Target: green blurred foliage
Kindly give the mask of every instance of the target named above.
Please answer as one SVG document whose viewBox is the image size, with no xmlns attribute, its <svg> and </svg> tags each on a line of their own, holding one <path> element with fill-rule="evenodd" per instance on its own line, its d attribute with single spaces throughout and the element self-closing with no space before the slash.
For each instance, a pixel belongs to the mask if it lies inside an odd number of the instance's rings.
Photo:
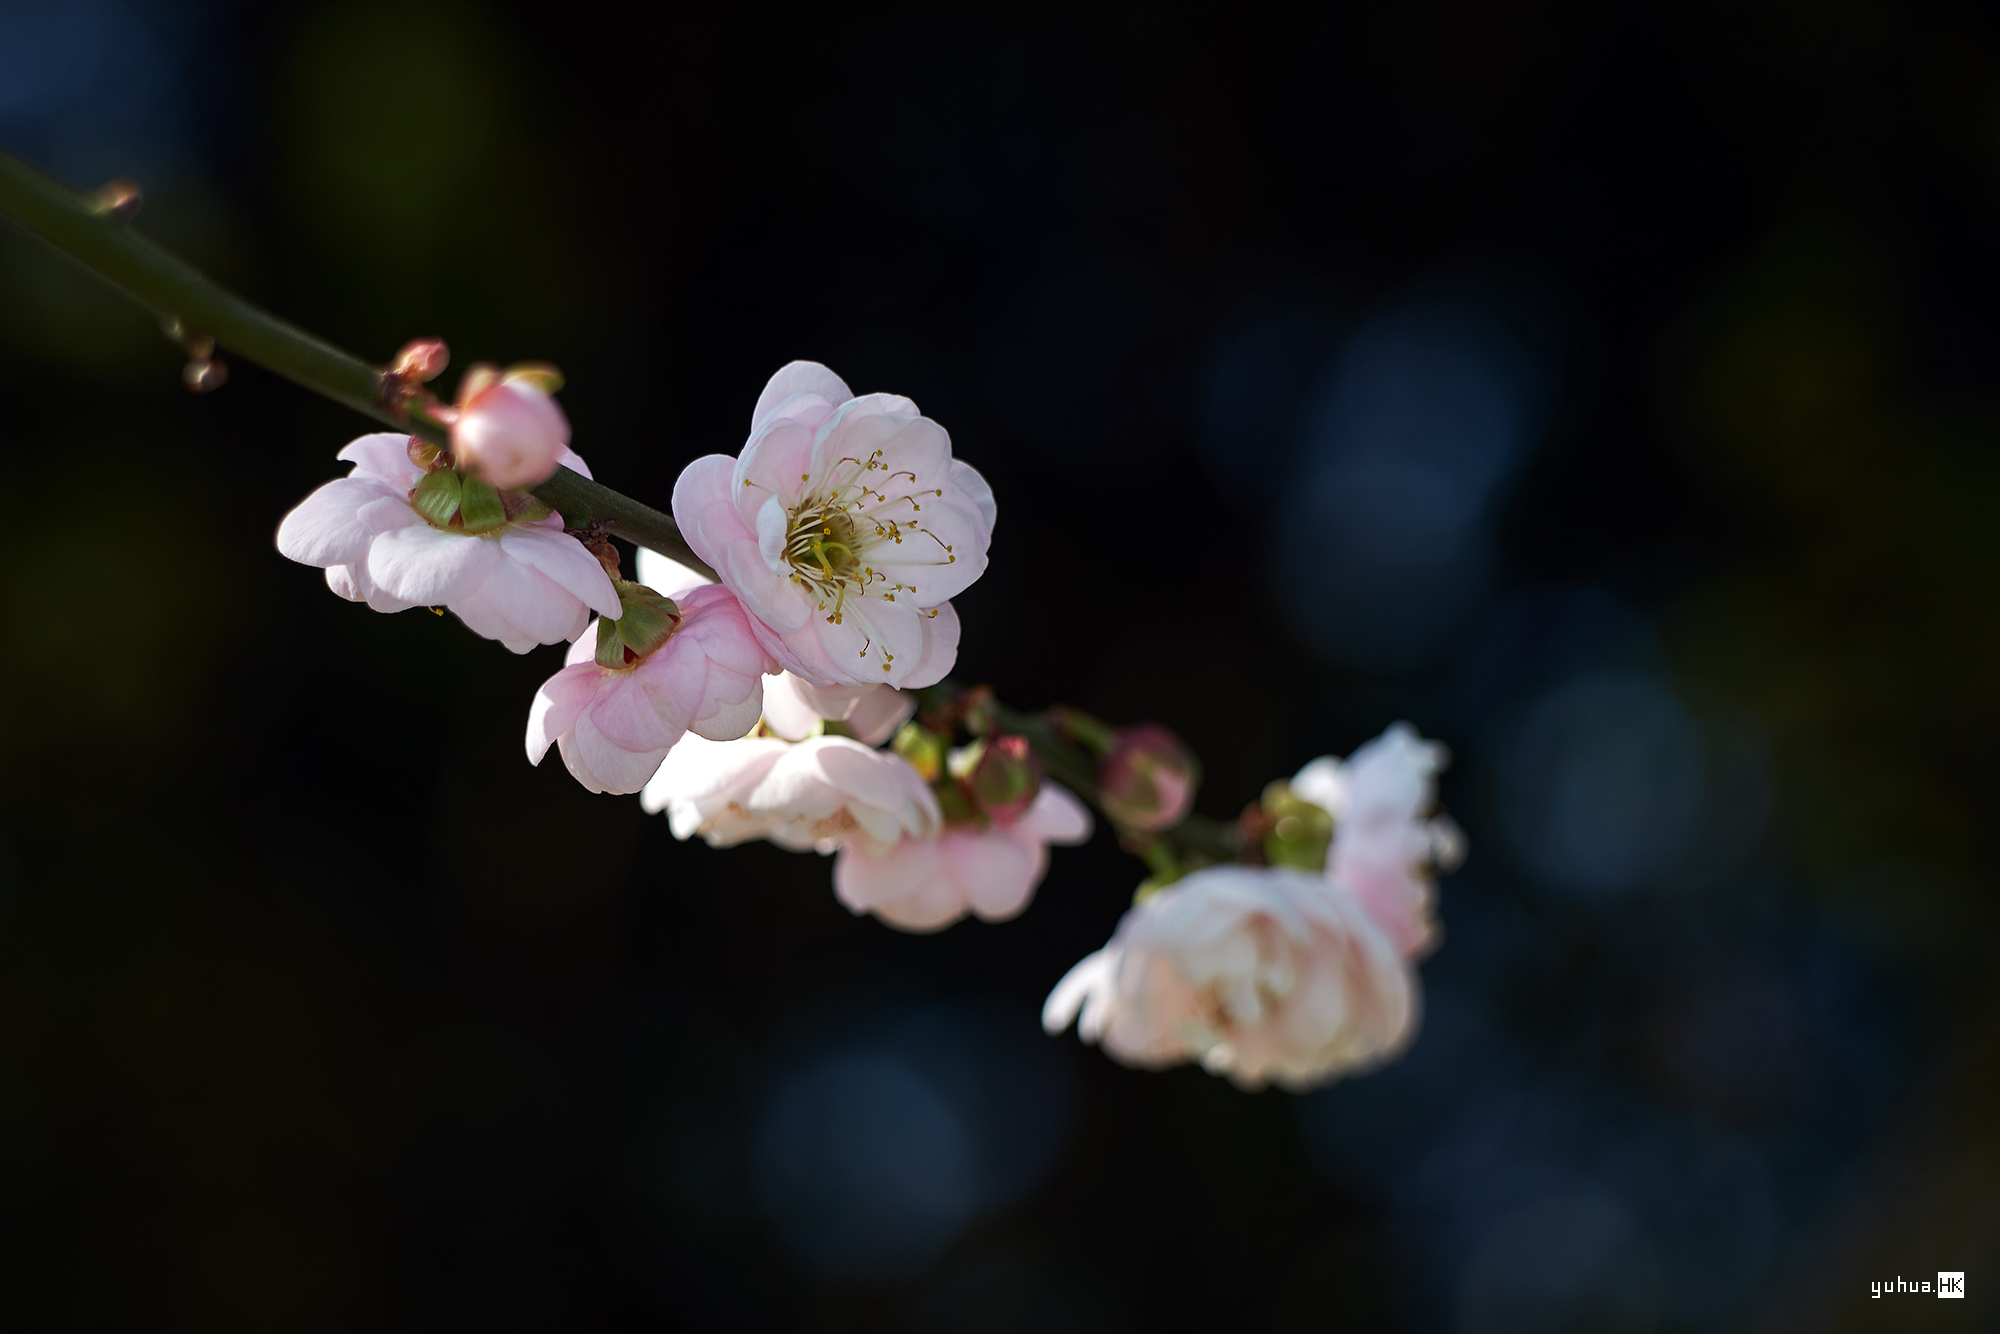
<svg viewBox="0 0 2000 1334">
<path fill-rule="evenodd" d="M 158 739 L 194 723 L 188 699 L 208 670 L 209 649 L 225 618 L 223 558 L 194 517 L 205 511 L 209 498 L 165 488 L 127 467 L 90 467 L 90 443 L 68 441 L 80 459 L 63 463 L 33 489 L 45 497 L 71 498 L 71 504 L 45 504 L 0 537 L 0 694 L 31 706 L 0 711 L 0 749 L 27 744 L 81 748 Z"/>
<path fill-rule="evenodd" d="M 587 284 L 560 210 L 567 191 L 545 108 L 534 103 L 532 72 L 491 14 L 456 0 L 361 1 L 315 10 L 300 23 L 275 83 L 275 111 L 284 198 L 304 235 L 327 262 L 315 277 L 313 296 L 373 347 L 416 334 L 477 328 L 496 349 L 545 345 L 549 326 L 571 323 L 588 307 Z M 435 327 L 449 315 L 452 330 Z"/>
</svg>

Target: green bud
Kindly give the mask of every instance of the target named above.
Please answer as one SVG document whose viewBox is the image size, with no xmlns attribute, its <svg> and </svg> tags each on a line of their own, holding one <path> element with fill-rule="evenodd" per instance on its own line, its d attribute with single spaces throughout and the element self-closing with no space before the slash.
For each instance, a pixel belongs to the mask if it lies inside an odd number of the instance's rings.
<svg viewBox="0 0 2000 1334">
<path fill-rule="evenodd" d="M 471 477 L 462 478 L 459 511 L 464 531 L 469 534 L 478 534 L 498 529 L 506 524 L 507 518 L 499 491 L 484 482 Z"/>
<path fill-rule="evenodd" d="M 1263 849 L 1267 864 L 1316 871 L 1324 869 L 1334 827 L 1332 816 L 1323 808 L 1293 794 L 1288 784 L 1281 780 L 1268 784 L 1262 796 L 1261 807 L 1273 824 L 1264 839 Z"/>
<path fill-rule="evenodd" d="M 904 722 L 890 743 L 892 751 L 905 760 L 929 783 L 935 783 L 944 771 L 945 739 L 914 721 Z"/>
<path fill-rule="evenodd" d="M 459 512 L 462 496 L 462 482 L 458 475 L 449 469 L 440 469 L 429 473 L 419 482 L 410 499 L 411 506 L 433 526 L 440 529 L 448 527 L 452 519 Z"/>
<path fill-rule="evenodd" d="M 1042 776 L 1040 763 L 1025 737 L 1017 735 L 999 735 L 987 739 L 981 747 L 983 752 L 969 775 L 969 786 L 983 810 L 994 819 L 1010 821 L 1024 814 L 1039 792 Z"/>
</svg>

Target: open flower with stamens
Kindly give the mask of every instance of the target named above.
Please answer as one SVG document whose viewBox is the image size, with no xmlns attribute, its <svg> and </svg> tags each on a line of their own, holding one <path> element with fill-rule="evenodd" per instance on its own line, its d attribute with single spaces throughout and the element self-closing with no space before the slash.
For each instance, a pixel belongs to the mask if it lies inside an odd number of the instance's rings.
<svg viewBox="0 0 2000 1334">
<path fill-rule="evenodd" d="M 1399 1053 L 1414 1035 L 1420 995 L 1415 972 L 1356 896 L 1310 872 L 1290 868 L 1220 865 L 1196 871 L 1129 910 L 1106 947 L 1082 960 L 1053 990 L 1044 1008 L 1044 1027 L 1053 1034 L 1075 1020 L 1080 1034 L 1128 1065 L 1157 1068 L 1193 1060 L 1252 1089 L 1272 1081 L 1296 1090 L 1375 1065 Z"/>
<path fill-rule="evenodd" d="M 1352 890 L 1407 956 L 1426 954 L 1436 941 L 1433 916 L 1434 870 L 1451 870 L 1464 855 L 1464 838 L 1452 820 L 1434 814 L 1437 775 L 1450 760 L 1444 745 L 1422 739 L 1409 723 L 1398 723 L 1342 761 L 1328 755 L 1310 762 L 1290 781 L 1291 794 L 1328 810 L 1335 822 L 1325 870 L 1327 878 Z"/>
<path fill-rule="evenodd" d="M 921 776 L 901 756 L 872 749 L 848 737 L 822 736 L 794 744 L 775 737 L 759 736 L 723 743 L 702 742 L 690 736 L 672 751 L 642 792 L 642 804 L 649 812 L 666 812 L 677 839 L 698 835 L 719 848 L 762 837 L 794 851 L 832 852 L 847 845 L 883 853 L 905 836 L 929 837 L 941 823 L 937 799 Z"/>
<path fill-rule="evenodd" d="M 941 930 L 969 912 L 991 923 L 1010 919 L 1024 910 L 1048 869 L 1050 844 L 1078 844 L 1088 839 L 1093 824 L 1088 809 L 1067 790 L 1045 780 L 1029 806 L 1016 818 L 949 824 L 932 837 L 907 836 L 886 852 L 875 852 L 859 846 L 843 847 L 833 869 L 836 895 L 853 913 L 871 912 L 889 924 L 912 932 Z"/>
<path fill-rule="evenodd" d="M 567 665 L 537 690 L 527 726 L 526 749 L 531 764 L 539 764 L 551 745 L 556 744 L 569 771 L 592 792 L 638 792 L 687 733 L 721 742 L 739 738 L 755 726 L 761 708 L 763 675 L 774 665 L 753 636 L 738 600 L 724 588 L 709 586 L 684 592 L 641 644 L 643 655 L 626 642 L 646 616 L 643 601 L 663 610 L 674 604 L 632 584 L 620 589 L 633 605 L 617 623 L 599 622 L 599 635 L 580 638 L 567 654 Z"/>
<path fill-rule="evenodd" d="M 561 518 L 526 493 L 502 493 L 449 471 L 412 462 L 409 436 L 383 432 L 359 437 L 337 455 L 354 466 L 349 475 L 321 486 L 285 517 L 277 534 L 278 550 L 292 560 L 326 569 L 327 584 L 339 595 L 385 613 L 421 606 L 445 606 L 475 632 L 522 654 L 537 645 L 576 639 L 587 628 L 591 610 L 615 619 L 621 612 L 617 595 L 599 560 L 564 532 Z M 588 477 L 583 460 L 565 449 L 561 462 Z"/>
<path fill-rule="evenodd" d="M 926 686 L 944 677 L 955 659 L 959 625 L 948 601 L 982 573 L 996 515 L 991 490 L 976 471 L 952 457 L 949 436 L 905 398 L 877 393 L 856 398 L 836 375 L 817 363 L 793 362 L 772 377 L 755 407 L 749 440 L 739 457 L 711 455 L 689 465 L 675 486 L 673 513 L 691 547 L 745 603 L 761 639 L 786 668 L 814 685 Z"/>
</svg>

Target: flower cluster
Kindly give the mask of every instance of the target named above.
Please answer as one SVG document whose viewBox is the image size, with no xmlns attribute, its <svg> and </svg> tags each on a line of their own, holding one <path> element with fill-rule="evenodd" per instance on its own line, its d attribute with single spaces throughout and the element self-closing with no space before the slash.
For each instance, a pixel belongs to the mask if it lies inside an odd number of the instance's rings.
<svg viewBox="0 0 2000 1334">
<path fill-rule="evenodd" d="M 1391 1058 L 1412 1038 L 1421 1006 L 1415 961 L 1436 944 L 1433 874 L 1463 853 L 1457 830 L 1432 811 L 1444 750 L 1401 723 L 1345 760 L 1322 758 L 1268 789 L 1233 827 L 1192 815 L 1201 769 L 1190 748 L 1156 723 L 1116 729 L 1069 708 L 1029 718 L 1003 709 L 986 689 L 940 685 L 955 662 L 960 628 L 951 600 L 984 571 L 997 513 L 991 489 L 908 398 L 854 394 L 825 366 L 797 361 L 775 374 L 756 403 L 744 448 L 688 464 L 673 491 L 674 522 L 709 574 L 642 548 L 629 581 L 600 525 L 573 527 L 535 491 L 562 467 L 589 478 L 553 394 L 561 383 L 549 367 L 472 368 L 449 407 L 420 387 L 445 365 L 442 343 L 418 340 L 385 375 L 385 402 L 418 407 L 450 431 L 447 448 L 395 433 L 364 436 L 340 451 L 351 473 L 321 486 L 283 520 L 277 544 L 286 557 L 322 568 L 336 593 L 384 612 L 430 605 L 517 652 L 569 640 L 565 665 L 535 692 L 524 743 L 534 765 L 552 749 L 590 792 L 634 793 L 680 837 L 724 848 L 755 839 L 830 856 L 837 901 L 905 931 L 934 932 L 970 915 L 994 923 L 1022 913 L 1047 872 L 1051 845 L 1083 843 L 1094 831 L 1086 797 L 1154 871 L 1107 945 L 1078 964 L 1050 994 L 1043 1019 L 1051 1033 L 1070 1025 L 1127 1064 L 1155 1067 L 1192 1060 L 1245 1086 L 1305 1086 Z"/>
<path fill-rule="evenodd" d="M 1288 784 L 1272 784 L 1252 825 L 1265 831 L 1266 864 L 1208 866 L 1143 899 L 1123 918 L 1109 944 L 1081 961 L 1055 988 L 1044 1007 L 1044 1026 L 1056 1033 L 1076 1020 L 1080 1034 L 1129 1064 L 1151 1067 L 1194 1061 L 1249 1088 L 1272 1082 L 1297 1089 L 1374 1065 L 1397 1054 L 1415 1033 L 1420 993 L 1413 962 L 1436 942 L 1430 907 L 1433 869 L 1454 865 L 1463 845 L 1450 822 L 1429 816 L 1444 750 L 1401 723 L 1342 762 L 1328 757 L 1311 762 Z"/>
</svg>

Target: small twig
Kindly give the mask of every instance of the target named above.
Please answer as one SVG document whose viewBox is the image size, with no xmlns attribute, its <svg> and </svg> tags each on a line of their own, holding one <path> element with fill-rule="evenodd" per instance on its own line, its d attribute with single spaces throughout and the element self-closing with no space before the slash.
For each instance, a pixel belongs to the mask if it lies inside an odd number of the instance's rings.
<svg viewBox="0 0 2000 1334">
<path fill-rule="evenodd" d="M 153 311 L 177 343 L 204 340 L 209 348 L 220 346 L 378 422 L 446 447 L 450 434 L 426 413 L 411 411 L 384 368 L 368 363 L 227 291 L 126 226 L 138 199 L 137 187 L 121 180 L 92 196 L 78 195 L 4 152 L 0 152 L 0 213 Z M 653 549 L 707 575 L 714 573 L 689 549 L 672 517 L 564 468 L 534 493 L 576 527 L 595 521 L 622 538 Z M 202 356 L 191 361 L 190 386 L 207 390 L 221 384 L 220 363 Z"/>
</svg>

